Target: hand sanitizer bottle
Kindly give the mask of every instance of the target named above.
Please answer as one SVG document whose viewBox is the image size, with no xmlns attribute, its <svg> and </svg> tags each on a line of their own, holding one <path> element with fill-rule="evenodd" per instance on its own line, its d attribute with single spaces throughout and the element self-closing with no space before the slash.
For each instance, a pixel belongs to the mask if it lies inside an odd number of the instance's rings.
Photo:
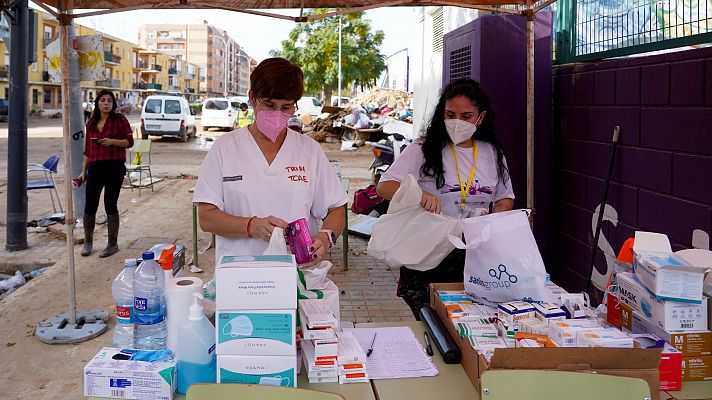
<svg viewBox="0 0 712 400">
<path fill-rule="evenodd" d="M 188 320 L 180 324 L 178 328 L 177 355 L 177 389 L 179 393 L 185 394 L 190 386 L 197 383 L 216 383 L 216 375 L 215 328 L 205 316 L 202 304 L 202 295 L 195 293 L 194 304 L 190 306 Z"/>
</svg>

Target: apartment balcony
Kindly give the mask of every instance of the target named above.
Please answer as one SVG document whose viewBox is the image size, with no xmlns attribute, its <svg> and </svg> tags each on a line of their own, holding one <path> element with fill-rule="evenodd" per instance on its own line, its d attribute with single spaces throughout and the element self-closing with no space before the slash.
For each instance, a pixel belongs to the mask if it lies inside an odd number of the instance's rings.
<svg viewBox="0 0 712 400">
<path fill-rule="evenodd" d="M 177 75 L 179 74 L 179 70 L 178 69 L 174 67 L 170 67 L 169 69 L 168 67 L 168 74 L 171 75 Z"/>
<path fill-rule="evenodd" d="M 104 60 L 106 64 L 120 65 L 122 57 L 118 55 L 108 51 L 104 51 Z"/>
<path fill-rule="evenodd" d="M 185 93 L 196 93 L 196 90 L 193 88 L 186 88 L 185 91 Z"/>
<path fill-rule="evenodd" d="M 191 80 L 195 79 L 196 75 L 194 72 L 186 72 L 184 75 L 185 79 L 187 80 Z"/>
<path fill-rule="evenodd" d="M 161 91 L 162 89 L 162 84 L 152 83 L 148 83 L 146 84 L 145 85 L 145 89 L 148 90 L 152 90 Z"/>
<path fill-rule="evenodd" d="M 6 78 L 6 80 L 9 76 L 9 67 L 7 66 L 0 66 L 0 78 Z"/>
<path fill-rule="evenodd" d="M 133 83 L 132 88 L 135 89 L 142 89 L 140 90 L 146 89 L 146 84 L 142 83 Z"/>
<path fill-rule="evenodd" d="M 139 68 L 141 69 L 141 73 L 157 73 L 161 71 L 162 71 L 162 66 L 157 64 L 151 64 L 139 63 Z"/>
<path fill-rule="evenodd" d="M 42 81 L 47 82 L 51 81 L 50 80 L 50 75 L 48 71 L 44 71 L 43 73 L 42 71 Z"/>
<path fill-rule="evenodd" d="M 168 92 L 181 92 L 181 90 L 180 86 L 174 85 L 170 85 L 168 89 Z"/>
<path fill-rule="evenodd" d="M 121 80 L 119 79 L 108 79 L 106 80 L 96 81 L 96 86 L 101 87 L 116 88 L 120 88 L 121 84 Z"/>
</svg>

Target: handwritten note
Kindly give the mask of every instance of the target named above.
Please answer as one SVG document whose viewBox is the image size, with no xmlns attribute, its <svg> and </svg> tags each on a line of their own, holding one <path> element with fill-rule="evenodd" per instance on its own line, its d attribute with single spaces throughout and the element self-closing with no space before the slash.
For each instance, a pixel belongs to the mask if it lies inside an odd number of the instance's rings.
<svg viewBox="0 0 712 400">
<path fill-rule="evenodd" d="M 370 379 L 388 379 L 436 376 L 439 372 L 430 358 L 426 353 L 410 327 L 389 327 L 387 328 L 351 328 L 343 330 L 352 332 L 365 352 L 369 349 L 375 333 L 377 332 L 376 339 L 373 345 L 373 352 L 367 360 L 366 368 Z"/>
</svg>

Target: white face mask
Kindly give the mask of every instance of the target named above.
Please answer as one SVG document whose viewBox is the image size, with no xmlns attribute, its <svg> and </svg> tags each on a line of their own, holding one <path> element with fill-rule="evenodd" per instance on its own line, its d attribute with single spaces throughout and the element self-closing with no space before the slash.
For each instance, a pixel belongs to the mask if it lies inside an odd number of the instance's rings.
<svg viewBox="0 0 712 400">
<path fill-rule="evenodd" d="M 469 122 L 458 119 L 444 119 L 447 133 L 452 141 L 455 145 L 459 144 L 469 139 L 473 136 L 477 129 L 477 125 Z"/>
<path fill-rule="evenodd" d="M 244 315 L 240 315 L 226 324 L 223 328 L 223 334 L 235 337 L 236 336 L 251 336 L 253 332 L 253 326 L 251 321 L 248 317 Z"/>
</svg>

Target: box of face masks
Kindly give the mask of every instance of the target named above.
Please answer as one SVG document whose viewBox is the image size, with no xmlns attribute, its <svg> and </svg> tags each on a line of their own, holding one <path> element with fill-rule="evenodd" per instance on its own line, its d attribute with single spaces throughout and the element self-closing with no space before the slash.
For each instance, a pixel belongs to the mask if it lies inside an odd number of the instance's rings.
<svg viewBox="0 0 712 400">
<path fill-rule="evenodd" d="M 216 316 L 216 344 L 217 354 L 224 355 L 230 355 L 289 356 L 296 355 L 295 310 L 256 310 L 252 311 L 217 311 Z"/>
<path fill-rule="evenodd" d="M 297 309 L 297 296 L 296 289 L 297 278 L 296 263 L 293 255 L 260 255 L 258 256 L 222 256 L 217 266 L 216 275 L 216 310 L 256 310 Z"/>
<path fill-rule="evenodd" d="M 617 280 L 620 291 L 620 298 L 625 303 L 648 318 L 663 330 L 670 331 L 679 330 L 694 331 L 705 330 L 707 326 L 707 303 L 696 304 L 662 300 L 657 298 L 638 282 L 632 273 L 618 273 Z"/>
<path fill-rule="evenodd" d="M 217 383 L 258 384 L 263 385 L 296 387 L 297 356 L 241 356 L 217 355 Z"/>
<path fill-rule="evenodd" d="M 649 232 L 636 232 L 635 237 L 633 266 L 635 274 L 642 284 L 654 294 L 658 299 L 686 302 L 701 303 L 703 299 L 703 283 L 706 269 L 692 266 L 673 254 L 667 235 Z"/>
<path fill-rule="evenodd" d="M 151 351 L 132 350 L 104 347 L 84 368 L 84 396 L 106 397 L 126 399 L 172 400 L 176 387 L 176 361 L 169 350 Z"/>
</svg>

